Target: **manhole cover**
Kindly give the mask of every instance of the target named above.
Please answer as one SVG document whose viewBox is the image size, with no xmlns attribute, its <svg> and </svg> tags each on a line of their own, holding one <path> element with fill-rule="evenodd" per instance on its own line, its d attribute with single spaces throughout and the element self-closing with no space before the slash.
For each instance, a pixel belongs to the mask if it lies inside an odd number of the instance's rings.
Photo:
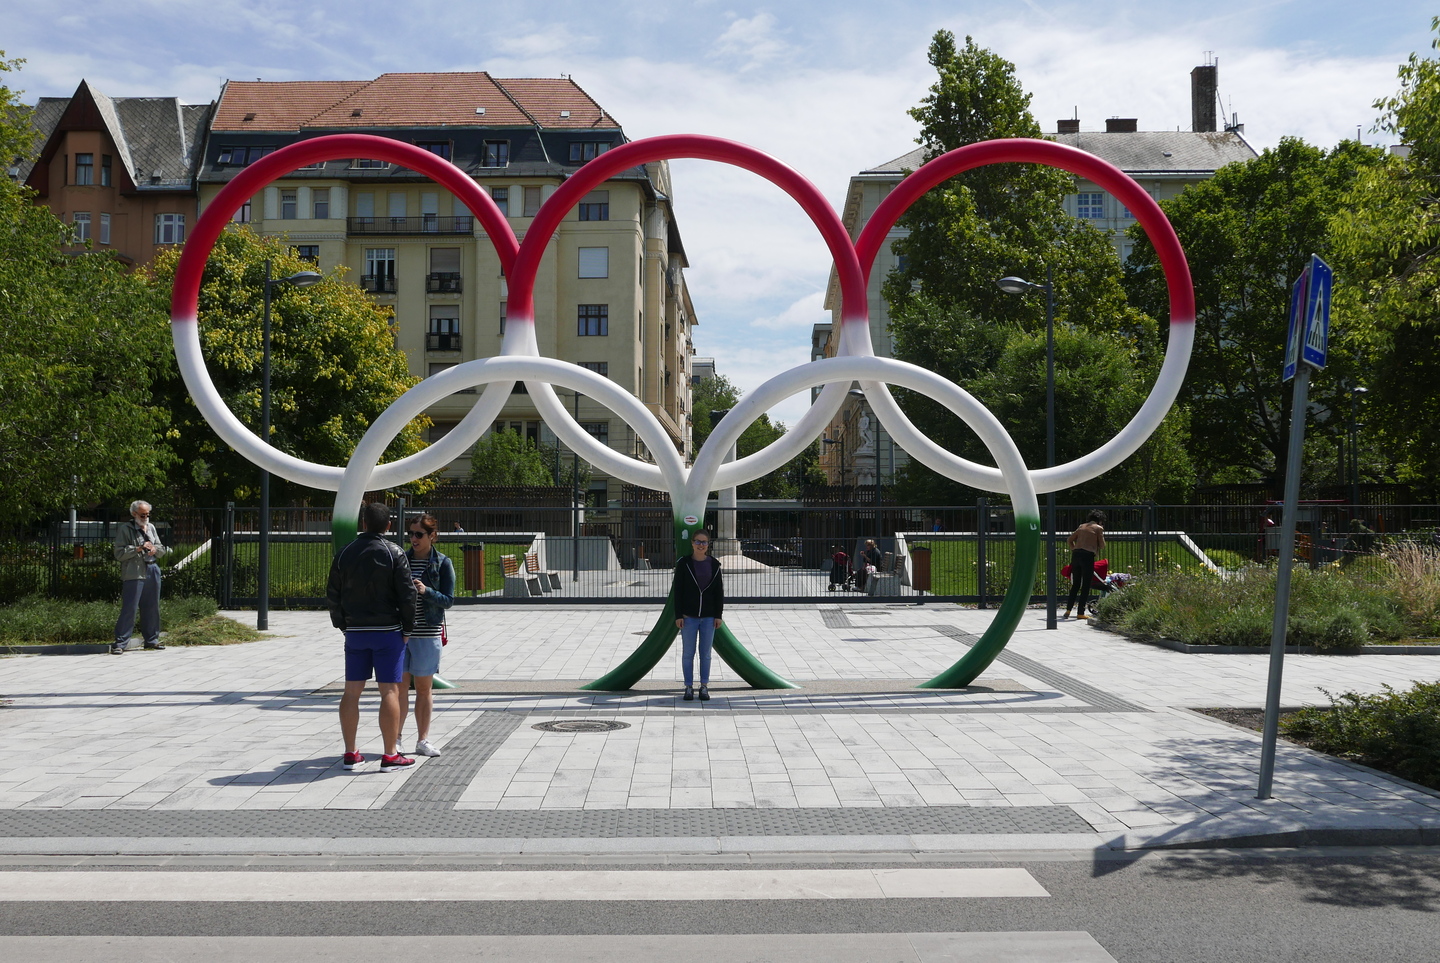
<svg viewBox="0 0 1440 963">
<path fill-rule="evenodd" d="M 631 724 L 615 721 L 567 720 L 560 720 L 535 724 L 531 728 L 543 731 L 569 733 L 593 733 L 614 731 L 629 728 Z"/>
</svg>

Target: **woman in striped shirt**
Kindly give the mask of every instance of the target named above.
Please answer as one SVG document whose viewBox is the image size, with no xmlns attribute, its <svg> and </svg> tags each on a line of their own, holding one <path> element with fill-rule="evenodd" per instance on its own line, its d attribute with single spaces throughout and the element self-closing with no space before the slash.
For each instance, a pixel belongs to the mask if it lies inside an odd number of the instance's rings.
<svg viewBox="0 0 1440 963">
<path fill-rule="evenodd" d="M 431 515 L 425 514 L 407 524 L 406 528 L 411 547 L 406 553 L 417 594 L 415 628 L 406 646 L 402 694 L 409 691 L 412 681 L 415 693 L 415 716 L 417 739 L 414 755 L 439 756 L 439 752 L 428 740 L 433 706 L 432 682 L 439 669 L 446 609 L 453 604 L 455 573 L 452 561 L 436 547 L 438 521 Z M 404 721 L 403 711 L 408 705 L 407 698 L 402 705 L 401 727 Z"/>
</svg>

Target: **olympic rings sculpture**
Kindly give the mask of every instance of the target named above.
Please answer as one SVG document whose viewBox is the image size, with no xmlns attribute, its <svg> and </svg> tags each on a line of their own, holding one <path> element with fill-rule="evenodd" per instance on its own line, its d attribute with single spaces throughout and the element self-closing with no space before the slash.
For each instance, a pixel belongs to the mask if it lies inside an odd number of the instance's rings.
<svg viewBox="0 0 1440 963">
<path fill-rule="evenodd" d="M 959 660 L 922 686 L 947 688 L 967 686 L 1000 654 L 1023 614 L 1039 563 L 1040 521 L 1037 495 L 1092 479 L 1131 456 L 1158 427 L 1179 392 L 1193 344 L 1195 311 L 1190 272 L 1178 239 L 1157 203 L 1123 171 L 1083 151 L 1047 141 L 1012 139 L 975 143 L 934 158 L 906 178 L 885 198 L 853 245 L 836 212 L 811 182 L 773 157 L 741 143 L 700 135 L 669 135 L 633 141 L 599 155 L 566 180 L 543 205 L 520 243 L 488 193 L 452 163 L 416 146 L 372 135 L 344 134 L 312 138 L 275 151 L 241 171 L 204 210 L 180 258 L 172 296 L 172 336 L 182 376 L 198 408 L 221 439 L 257 466 L 302 485 L 336 492 L 333 531 L 337 546 L 355 536 L 357 511 L 366 490 L 399 486 L 443 468 L 470 447 L 496 419 L 516 382 L 523 382 L 546 424 L 575 452 L 612 477 L 671 494 L 677 551 L 686 552 L 691 531 L 700 525 L 709 491 L 738 486 L 783 466 L 822 433 L 842 406 L 849 382 L 859 380 L 880 422 L 902 448 L 933 470 L 975 488 L 1008 493 L 1015 511 L 1017 552 L 1011 584 L 991 626 Z M 306 164 L 355 156 L 387 161 L 430 177 L 478 217 L 510 281 L 506 331 L 498 356 L 463 363 L 428 377 L 402 395 L 370 426 L 345 467 L 325 466 L 287 455 L 248 430 L 224 404 L 205 366 L 199 341 L 198 300 L 204 267 L 218 237 L 242 203 L 279 178 Z M 959 386 L 921 367 L 873 355 L 865 288 L 875 256 L 898 217 L 926 190 L 961 172 L 984 165 L 1015 162 L 1051 165 L 1091 180 L 1123 202 L 1150 237 L 1167 279 L 1171 322 L 1165 358 L 1151 393 L 1133 419 L 1109 442 L 1082 458 L 1053 468 L 1028 470 L 1009 434 L 991 413 Z M 837 355 L 777 374 L 745 397 L 711 434 L 688 470 L 655 417 L 636 398 L 608 379 L 572 363 L 540 357 L 535 332 L 534 285 L 544 250 L 562 219 L 585 195 L 617 173 L 646 163 L 678 158 L 711 160 L 741 167 L 770 180 L 797 201 L 824 238 L 836 266 L 842 305 Z M 946 406 L 975 430 L 997 463 L 994 468 L 961 459 L 918 432 L 889 394 L 889 383 L 924 393 Z M 459 426 L 421 452 L 380 466 L 382 452 L 409 421 L 443 398 L 481 385 L 485 388 Z M 610 450 L 582 428 L 554 395 L 554 384 L 583 393 L 607 406 L 637 432 L 657 461 L 652 465 Z M 824 385 L 811 407 L 789 432 L 761 451 L 725 464 L 723 456 L 758 415 L 794 393 Z M 623 663 L 586 688 L 611 690 L 632 688 L 668 651 L 676 635 L 672 598 L 647 637 Z M 764 665 L 723 624 L 715 635 L 715 651 L 748 683 L 758 688 L 796 688 Z"/>
</svg>

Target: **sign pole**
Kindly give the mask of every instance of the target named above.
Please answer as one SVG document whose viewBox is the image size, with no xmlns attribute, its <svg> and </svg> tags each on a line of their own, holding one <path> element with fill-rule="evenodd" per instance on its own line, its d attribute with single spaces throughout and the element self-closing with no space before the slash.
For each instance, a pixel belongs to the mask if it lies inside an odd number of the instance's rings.
<svg viewBox="0 0 1440 963">
<path fill-rule="evenodd" d="M 1262 738 L 1262 750 L 1257 799 L 1268 799 L 1271 795 L 1276 750 L 1285 640 L 1287 631 L 1303 446 L 1310 368 L 1302 364 L 1295 375 L 1286 475 L 1271 644 L 1267 693 Z"/>
</svg>

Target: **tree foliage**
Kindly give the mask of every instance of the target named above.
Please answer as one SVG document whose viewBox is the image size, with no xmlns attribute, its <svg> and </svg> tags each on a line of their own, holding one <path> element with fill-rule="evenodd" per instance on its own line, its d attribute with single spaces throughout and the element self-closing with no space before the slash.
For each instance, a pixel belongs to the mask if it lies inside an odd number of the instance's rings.
<svg viewBox="0 0 1440 963">
<path fill-rule="evenodd" d="M 371 423 L 418 378 L 410 374 L 405 354 L 395 346 L 389 311 L 371 302 L 359 287 L 346 281 L 340 268 L 306 289 L 280 283 L 272 287 L 271 443 L 283 451 L 320 464 L 343 466 Z M 261 395 L 264 263 L 269 258 L 274 279 L 313 269 L 280 238 L 261 237 L 244 227 L 223 232 L 205 267 L 199 303 L 200 340 L 208 368 L 223 400 L 240 420 L 258 434 L 261 417 Z M 259 469 L 221 442 L 202 417 L 177 373 L 158 387 L 171 412 L 175 435 L 172 446 L 186 470 L 173 481 L 201 504 L 253 500 L 259 488 Z M 392 461 L 420 450 L 427 417 L 414 419 L 387 449 L 383 461 Z M 153 268 L 160 292 L 168 296 L 180 254 L 176 249 L 159 254 Z M 275 479 L 276 499 L 310 497 L 314 490 Z M 425 491 L 430 482 L 423 480 L 411 489 Z"/>
<path fill-rule="evenodd" d="M 152 382 L 173 370 L 164 314 L 157 307 L 145 278 L 130 274 L 114 255 L 76 249 L 72 230 L 36 201 L 32 192 L 0 176 L 0 385 L 4 385 L 0 414 L 0 462 L 6 466 L 6 480 L 0 487 L 0 514 L 13 521 L 27 522 L 64 508 L 153 491 L 170 459 L 166 446 L 167 412 L 151 399 Z M 34 146 L 16 92 L 0 86 L 0 146 L 7 158 L 26 155 Z M 0 60 L 0 70 L 11 71 L 20 62 Z"/>
<path fill-rule="evenodd" d="M 1347 333 L 1346 346 L 1361 360 L 1361 383 L 1369 389 L 1364 412 L 1366 439 L 1374 456 L 1382 451 L 1396 479 L 1434 486 L 1440 467 L 1440 351 L 1440 165 L 1440 60 L 1414 54 L 1399 68 L 1400 90 L 1373 105 L 1382 112 L 1376 129 L 1396 135 L 1408 150 L 1363 167 L 1338 205 L 1332 231 L 1338 260 L 1334 308 Z M 1432 29 L 1440 32 L 1439 16 L 1432 21 Z"/>
<path fill-rule="evenodd" d="M 556 484 L 555 465 L 548 461 L 534 441 L 510 430 L 489 431 L 475 444 L 471 459 L 471 482 L 478 485 L 493 486 L 551 486 Z"/>
<path fill-rule="evenodd" d="M 1252 161 L 1230 164 L 1162 205 L 1185 249 L 1195 287 L 1197 314 L 1195 346 L 1180 399 L 1191 411 L 1192 450 L 1202 482 L 1265 481 L 1278 491 L 1281 486 L 1290 426 L 1290 386 L 1280 381 L 1291 287 L 1313 252 L 1334 261 L 1328 223 L 1358 173 L 1378 163 L 1377 152 L 1350 140 L 1328 152 L 1290 137 Z M 1344 391 L 1355 371 L 1350 325 L 1337 314 L 1332 333 L 1327 372 L 1312 382 L 1310 400 L 1317 417 L 1307 430 L 1311 441 L 1333 450 L 1334 438 L 1345 429 L 1349 409 Z M 1130 231 L 1135 247 L 1127 265 L 1127 284 L 1134 302 L 1156 316 L 1165 316 L 1168 303 L 1165 282 L 1152 246 L 1138 226 Z"/>
<path fill-rule="evenodd" d="M 1045 464 L 1043 346 L 1045 298 L 1008 296 L 994 284 L 1002 276 L 1018 275 L 1037 282 L 1053 275 L 1056 323 L 1064 342 L 1093 341 L 1090 351 L 1076 347 L 1057 357 L 1057 381 L 1077 386 L 1072 398 L 1056 392 L 1059 432 L 1058 459 L 1063 462 L 1100 446 L 1136 411 L 1159 365 L 1164 349 L 1154 320 L 1128 305 L 1118 259 L 1107 236 L 1065 212 L 1063 198 L 1075 189 L 1072 174 L 1040 165 L 1006 163 L 967 172 L 929 191 L 900 220 L 908 235 L 892 243 L 902 265 L 884 282 L 896 357 L 929 368 L 963 386 L 998 413 L 1031 467 Z M 988 138 L 1041 136 L 1011 63 L 967 39 L 961 48 L 945 30 L 936 33 L 928 55 L 938 79 L 911 115 L 923 125 L 919 139 L 928 158 Z M 1182 449 L 1184 412 L 1176 412 L 1152 441 L 1150 465 L 1134 459 L 1094 481 L 1063 493 L 1067 501 L 1128 500 L 1183 488 L 1189 473 Z M 899 390 L 899 402 L 916 426 L 947 449 L 984 464 L 994 462 L 975 435 L 939 403 Z M 913 462 L 904 473 L 898 493 L 905 500 L 943 504 L 980 495 Z M 1040 379 L 1034 380 L 1033 347 L 1038 332 L 1042 339 Z"/>
</svg>

